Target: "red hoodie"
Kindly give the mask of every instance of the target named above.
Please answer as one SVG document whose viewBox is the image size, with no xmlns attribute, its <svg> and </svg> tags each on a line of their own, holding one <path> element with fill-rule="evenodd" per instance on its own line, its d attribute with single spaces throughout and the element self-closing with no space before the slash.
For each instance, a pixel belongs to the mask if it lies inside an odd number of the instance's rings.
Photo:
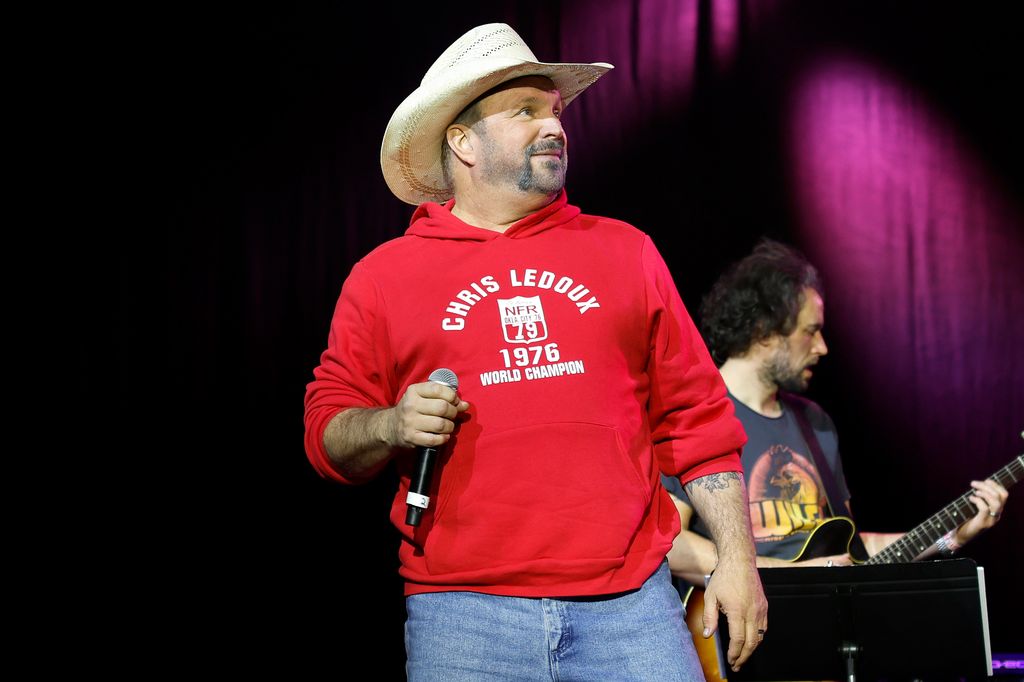
<svg viewBox="0 0 1024 682">
<path fill-rule="evenodd" d="M 556 201 L 500 233 L 467 225 L 451 214 L 452 203 L 419 205 L 405 235 L 381 245 L 355 265 L 344 284 L 331 325 L 328 343 L 305 397 L 306 452 L 320 475 L 348 484 L 322 449 L 323 430 L 334 415 L 344 408 L 394 406 L 409 385 L 421 382 L 442 366 L 458 375 L 460 396 L 471 404 L 435 466 L 430 502 L 419 527 L 405 525 L 406 497 L 415 457 L 410 449 L 394 457 L 400 481 L 390 518 L 401 534 L 400 560 L 407 593 L 460 590 L 530 597 L 608 594 L 638 588 L 662 562 L 679 528 L 677 512 L 659 480 L 659 470 L 686 482 L 714 472 L 741 471 L 738 450 L 746 440 L 721 379 L 678 294 L 667 267 L 649 237 L 624 222 L 581 214 L 562 193 Z"/>
</svg>

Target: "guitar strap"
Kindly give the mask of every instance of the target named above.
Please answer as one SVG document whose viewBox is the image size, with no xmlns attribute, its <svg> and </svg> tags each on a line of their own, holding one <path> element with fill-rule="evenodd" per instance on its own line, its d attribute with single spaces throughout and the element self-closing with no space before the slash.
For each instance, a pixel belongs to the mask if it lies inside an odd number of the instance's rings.
<svg viewBox="0 0 1024 682">
<path fill-rule="evenodd" d="M 786 393 L 780 392 L 779 397 L 791 410 L 806 442 L 811 452 L 825 489 L 826 501 L 831 517 L 841 516 L 848 517 L 852 516 L 848 509 L 838 511 L 833 501 L 839 503 L 843 497 L 838 493 L 836 479 L 833 471 L 826 460 L 815 432 L 806 414 L 807 400 Z M 852 552 L 855 556 L 868 556 L 858 533 L 854 533 L 850 545 Z"/>
</svg>

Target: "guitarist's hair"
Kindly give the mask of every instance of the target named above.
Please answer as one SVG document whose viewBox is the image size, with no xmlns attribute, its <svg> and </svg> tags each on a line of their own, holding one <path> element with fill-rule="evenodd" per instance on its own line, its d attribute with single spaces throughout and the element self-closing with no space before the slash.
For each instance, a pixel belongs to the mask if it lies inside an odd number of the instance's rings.
<svg viewBox="0 0 1024 682">
<path fill-rule="evenodd" d="M 730 357 L 742 354 L 755 343 L 776 334 L 787 335 L 793 331 L 803 300 L 803 289 L 810 286 L 824 298 L 823 285 L 816 269 L 797 248 L 763 237 L 750 255 L 730 265 L 715 283 L 701 303 L 701 330 L 714 362 L 719 367 Z"/>
</svg>

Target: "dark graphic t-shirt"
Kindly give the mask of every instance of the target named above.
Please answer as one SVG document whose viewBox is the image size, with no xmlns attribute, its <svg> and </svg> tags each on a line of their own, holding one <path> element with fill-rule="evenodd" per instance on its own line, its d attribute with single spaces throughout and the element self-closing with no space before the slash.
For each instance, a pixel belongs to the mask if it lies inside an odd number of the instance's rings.
<svg viewBox="0 0 1024 682">
<path fill-rule="evenodd" d="M 803 437 L 790 405 L 783 402 L 783 414 L 776 418 L 766 417 L 755 412 L 730 395 L 738 416 L 747 433 L 748 440 L 742 451 L 742 463 L 748 492 L 749 510 L 758 555 L 790 559 L 797 556 L 812 530 L 829 516 L 825 488 L 809 447 Z M 836 487 L 843 499 L 833 502 L 840 515 L 844 513 L 849 495 L 839 456 L 835 428 L 830 418 L 815 403 L 808 403 L 808 418 L 814 429 L 831 472 L 824 472 L 836 480 Z M 674 495 L 690 505 L 690 501 L 677 479 L 662 476 L 663 484 Z M 690 527 L 698 534 L 710 536 L 701 518 L 697 517 Z"/>
</svg>

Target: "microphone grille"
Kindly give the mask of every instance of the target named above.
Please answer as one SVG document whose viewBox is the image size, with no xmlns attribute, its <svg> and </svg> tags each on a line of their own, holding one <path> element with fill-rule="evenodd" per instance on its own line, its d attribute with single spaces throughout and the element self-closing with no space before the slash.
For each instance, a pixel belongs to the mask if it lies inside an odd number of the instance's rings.
<svg viewBox="0 0 1024 682">
<path fill-rule="evenodd" d="M 458 379 L 454 372 L 446 368 L 438 368 L 429 375 L 428 380 L 435 382 L 442 383 L 447 385 L 454 389 L 458 389 Z"/>
</svg>

